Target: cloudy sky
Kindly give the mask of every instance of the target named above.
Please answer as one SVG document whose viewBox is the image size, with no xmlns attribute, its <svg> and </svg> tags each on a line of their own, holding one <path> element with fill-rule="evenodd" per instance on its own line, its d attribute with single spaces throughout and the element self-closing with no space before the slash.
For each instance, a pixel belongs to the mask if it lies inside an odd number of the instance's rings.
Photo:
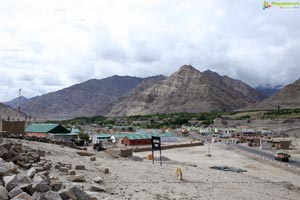
<svg viewBox="0 0 300 200">
<path fill-rule="evenodd" d="M 178 69 L 182 64 L 190 64 L 202 71 L 209 69 L 228 76 L 241 80 L 254 87 L 260 84 L 269 84 L 273 86 L 280 84 L 288 84 L 300 77 L 300 9 L 287 9 L 273 8 L 262 10 L 263 0 L 244 0 L 238 1 L 224 0 L 93 0 L 1 0 L 0 11 L 0 101 L 6 101 L 18 96 L 18 89 L 22 87 L 22 95 L 30 97 L 53 91 L 93 78 L 102 78 L 116 74 L 142 77 L 160 74 L 169 75 Z"/>
</svg>

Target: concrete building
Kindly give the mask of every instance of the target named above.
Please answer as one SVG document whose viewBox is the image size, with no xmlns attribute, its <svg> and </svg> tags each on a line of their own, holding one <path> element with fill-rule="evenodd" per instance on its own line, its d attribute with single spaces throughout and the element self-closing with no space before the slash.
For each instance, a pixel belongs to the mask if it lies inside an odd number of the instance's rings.
<svg viewBox="0 0 300 200">
<path fill-rule="evenodd" d="M 0 132 L 12 133 L 17 134 L 23 134 L 25 133 L 24 129 L 25 131 L 25 121 L 10 121 L 0 120 Z"/>
</svg>

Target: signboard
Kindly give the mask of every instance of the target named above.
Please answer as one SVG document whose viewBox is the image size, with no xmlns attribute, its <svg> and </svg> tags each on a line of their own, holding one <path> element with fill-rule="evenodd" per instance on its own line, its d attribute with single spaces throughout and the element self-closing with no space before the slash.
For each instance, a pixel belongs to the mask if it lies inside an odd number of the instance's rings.
<svg viewBox="0 0 300 200">
<path fill-rule="evenodd" d="M 159 149 L 160 153 L 160 165 L 162 165 L 161 152 L 161 138 L 156 136 L 151 136 L 152 148 L 152 161 L 154 165 L 154 151 L 158 151 Z"/>
</svg>

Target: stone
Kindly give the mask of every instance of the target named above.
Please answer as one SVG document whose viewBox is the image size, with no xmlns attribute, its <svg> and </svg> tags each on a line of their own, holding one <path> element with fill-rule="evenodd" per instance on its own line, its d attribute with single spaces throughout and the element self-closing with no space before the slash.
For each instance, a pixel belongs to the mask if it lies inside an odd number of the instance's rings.
<svg viewBox="0 0 300 200">
<path fill-rule="evenodd" d="M 75 168 L 75 170 L 85 170 L 85 165 L 76 165 Z"/>
<path fill-rule="evenodd" d="M 59 169 L 60 168 L 60 164 L 59 166 L 58 164 L 54 166 L 55 169 Z"/>
<path fill-rule="evenodd" d="M 51 190 L 56 192 L 60 190 L 61 189 L 63 185 L 62 182 L 53 182 L 50 184 Z"/>
<path fill-rule="evenodd" d="M 46 192 L 50 190 L 51 190 L 50 185 L 49 187 L 46 183 L 40 182 L 41 183 L 36 183 L 32 185 L 33 190 L 39 192 Z"/>
<path fill-rule="evenodd" d="M 36 174 L 42 175 L 47 177 L 49 175 L 49 171 L 43 171 Z"/>
<path fill-rule="evenodd" d="M 0 185 L 0 199 L 3 200 L 8 200 L 9 199 L 8 195 L 8 192 L 5 187 L 4 187 Z"/>
<path fill-rule="evenodd" d="M 4 184 L 8 192 L 10 191 L 17 186 L 18 180 L 18 179 L 17 175 L 14 175 L 10 176 L 4 176 L 3 178 Z"/>
<path fill-rule="evenodd" d="M 27 172 L 27 176 L 31 178 L 36 174 L 36 169 L 34 167 L 30 168 Z"/>
<path fill-rule="evenodd" d="M 90 157 L 90 161 L 96 161 L 96 157 L 92 156 L 94 157 Z"/>
<path fill-rule="evenodd" d="M 91 191 L 96 192 L 104 192 L 107 191 L 103 188 L 98 186 L 92 185 L 90 188 Z"/>
<path fill-rule="evenodd" d="M 39 172 L 45 171 L 44 167 L 36 167 L 35 169 L 37 174 Z"/>
<path fill-rule="evenodd" d="M 25 192 L 31 195 L 32 195 L 36 192 L 35 191 L 32 187 L 32 184 L 28 184 L 28 185 L 19 186 L 20 188 L 21 189 Z"/>
<path fill-rule="evenodd" d="M 102 184 L 103 183 L 103 179 L 99 176 L 98 176 L 92 180 L 96 183 Z"/>
<path fill-rule="evenodd" d="M 85 181 L 85 176 L 80 174 L 78 175 L 73 175 L 69 177 L 69 181 L 74 182 L 85 182 L 86 180 Z"/>
<path fill-rule="evenodd" d="M 9 153 L 7 149 L 6 149 L 4 145 L 1 144 L 0 147 L 0 157 L 4 159 L 5 160 L 8 156 L 9 158 Z"/>
<path fill-rule="evenodd" d="M 62 200 L 71 200 L 69 199 L 73 200 L 77 200 L 77 197 L 71 192 L 67 190 L 63 190 L 59 192 L 59 194 Z"/>
<path fill-rule="evenodd" d="M 3 163 L 0 163 L 0 176 L 6 176 L 8 175 L 17 173 L 17 168 L 13 162 L 7 162 Z"/>
<path fill-rule="evenodd" d="M 23 190 L 19 188 L 21 187 L 16 186 L 18 187 L 16 187 L 8 193 L 9 198 L 11 198 L 11 199 L 17 196 L 22 193 L 23 193 Z"/>
<path fill-rule="evenodd" d="M 22 187 L 24 184 L 25 186 L 32 183 L 31 177 L 30 179 L 28 176 L 22 175 L 17 175 L 18 179 L 18 186 Z"/>
<path fill-rule="evenodd" d="M 76 175 L 76 171 L 74 170 L 69 170 L 68 173 L 70 175 Z"/>
<path fill-rule="evenodd" d="M 79 188 L 75 186 L 73 188 L 72 186 L 69 190 L 70 192 L 74 194 L 77 198 L 77 200 L 90 200 L 91 198 L 88 194 Z"/>
<path fill-rule="evenodd" d="M 45 195 L 45 199 L 48 200 L 62 200 L 62 199 L 58 193 L 53 191 L 48 191 Z"/>
<path fill-rule="evenodd" d="M 22 193 L 12 199 L 13 200 L 32 200 L 31 196 L 25 192 Z"/>
<path fill-rule="evenodd" d="M 108 174 L 109 173 L 109 169 L 107 168 L 105 168 L 104 171 L 105 174 Z"/>
<path fill-rule="evenodd" d="M 36 174 L 33 179 L 32 189 L 35 191 L 40 192 L 46 192 L 50 190 L 51 189 L 49 185 L 50 183 L 50 178 L 39 174 Z"/>
<path fill-rule="evenodd" d="M 39 192 L 34 192 L 33 196 L 32 194 L 32 199 L 37 200 L 45 200 L 45 193 Z"/>
<path fill-rule="evenodd" d="M 68 172 L 69 169 L 66 167 L 61 167 L 60 166 L 59 171 L 64 172 Z"/>
</svg>

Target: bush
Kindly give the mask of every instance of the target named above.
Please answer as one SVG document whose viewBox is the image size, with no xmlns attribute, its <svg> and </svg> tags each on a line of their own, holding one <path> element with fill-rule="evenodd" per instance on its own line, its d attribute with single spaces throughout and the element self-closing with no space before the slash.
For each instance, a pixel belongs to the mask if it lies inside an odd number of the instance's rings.
<svg viewBox="0 0 300 200">
<path fill-rule="evenodd" d="M 89 141 L 89 135 L 85 133 L 79 133 L 79 138 L 86 141 Z"/>
</svg>

